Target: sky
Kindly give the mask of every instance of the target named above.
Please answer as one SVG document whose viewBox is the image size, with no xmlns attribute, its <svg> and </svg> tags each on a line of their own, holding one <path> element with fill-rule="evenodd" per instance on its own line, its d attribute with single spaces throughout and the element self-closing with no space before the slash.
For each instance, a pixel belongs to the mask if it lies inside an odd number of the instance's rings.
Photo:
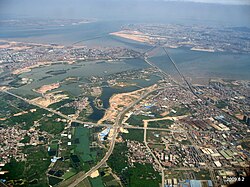
<svg viewBox="0 0 250 187">
<path fill-rule="evenodd" d="M 211 3 L 224 4 L 239 5 L 250 5 L 250 0 L 164 0 L 167 1 L 179 1 L 194 2 L 207 3 Z"/>
<path fill-rule="evenodd" d="M 242 26 L 250 26 L 250 0 L 171 0 L 0 0 L 0 20 L 10 16 L 21 18 L 23 17 L 38 18 L 94 18 L 102 20 L 119 20 L 143 22 L 174 22 L 178 21 L 187 22 L 191 20 L 194 21 L 204 22 L 212 24 L 223 24 Z"/>
</svg>

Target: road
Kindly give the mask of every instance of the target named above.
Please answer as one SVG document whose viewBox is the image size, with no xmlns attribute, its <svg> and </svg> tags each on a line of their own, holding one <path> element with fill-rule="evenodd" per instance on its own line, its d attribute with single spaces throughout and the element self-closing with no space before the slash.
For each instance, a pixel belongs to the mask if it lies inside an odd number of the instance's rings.
<svg viewBox="0 0 250 187">
<path fill-rule="evenodd" d="M 144 124 L 144 143 L 146 147 L 152 156 L 159 166 L 160 169 L 162 174 L 162 181 L 161 186 L 164 187 L 165 185 L 165 176 L 164 169 L 161 164 L 160 162 L 151 150 L 149 146 L 148 145 L 147 140 L 146 142 L 147 138 L 147 132 L 148 120 L 143 120 Z"/>
</svg>

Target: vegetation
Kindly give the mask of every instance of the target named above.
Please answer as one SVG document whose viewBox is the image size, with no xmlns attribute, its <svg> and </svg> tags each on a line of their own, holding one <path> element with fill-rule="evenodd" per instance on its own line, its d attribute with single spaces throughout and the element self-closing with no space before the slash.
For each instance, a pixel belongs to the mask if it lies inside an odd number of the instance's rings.
<svg viewBox="0 0 250 187">
<path fill-rule="evenodd" d="M 125 134 L 127 133 L 122 134 L 123 139 L 133 140 L 136 141 L 143 142 L 144 138 L 144 134 L 143 130 L 139 129 L 129 129 L 129 133 Z"/>
<path fill-rule="evenodd" d="M 51 134 L 55 134 L 54 135 L 58 134 L 62 132 L 64 128 L 64 124 L 63 122 L 59 122 L 55 121 L 55 117 L 51 117 L 53 118 L 44 118 L 40 121 L 38 122 L 42 125 L 39 126 L 40 130 L 45 131 Z"/>
<path fill-rule="evenodd" d="M 119 183 L 118 183 L 114 177 L 109 173 L 109 171 L 106 173 L 105 174 L 102 178 L 102 182 L 103 182 L 105 186 L 110 187 L 120 187 Z M 102 173 L 101 171 L 101 175 L 102 177 Z"/>
<path fill-rule="evenodd" d="M 210 180 L 210 174 L 208 170 L 200 170 L 199 172 L 195 172 L 196 179 L 199 180 Z"/>
<path fill-rule="evenodd" d="M 156 142 L 160 142 L 161 138 L 160 133 L 159 131 L 147 130 L 147 141 L 150 141 L 148 140 Z"/>
<path fill-rule="evenodd" d="M 126 143 L 117 143 L 114 148 L 113 152 L 109 158 L 108 163 L 108 164 L 112 169 L 114 172 L 119 173 L 127 167 L 127 163 L 128 159 L 126 155 L 127 151 L 128 153 L 128 147 L 127 149 Z"/>
<path fill-rule="evenodd" d="M 161 178 L 158 172 L 154 171 L 154 170 L 151 164 L 147 164 L 143 165 L 144 164 L 135 163 L 135 167 L 131 168 L 129 168 L 128 172 L 130 177 L 129 178 L 129 186 L 134 187 L 142 186 L 145 187 L 159 187 L 159 183 L 161 182 Z"/>
<path fill-rule="evenodd" d="M 147 119 L 151 119 L 151 117 L 142 115 L 132 115 L 127 121 L 129 124 L 137 126 L 143 126 L 143 120 Z"/>
<path fill-rule="evenodd" d="M 171 111 L 168 115 L 169 116 L 179 116 L 186 115 L 190 113 L 190 109 L 184 106 L 179 106 L 181 107 L 174 107 L 173 110 L 177 112 L 175 112 Z"/>
<path fill-rule="evenodd" d="M 221 109 L 226 107 L 227 105 L 227 103 L 223 101 L 218 101 L 218 103 L 216 105 L 217 108 Z"/>
<path fill-rule="evenodd" d="M 188 140 L 183 140 L 182 139 L 181 144 L 186 145 L 191 145 L 191 142 Z"/>
<path fill-rule="evenodd" d="M 14 97 L 6 94 L 4 93 L 0 93 L 0 118 L 2 118 L 7 117 L 16 113 L 32 109 L 33 108 L 37 108 L 33 106 L 26 103 L 21 100 Z"/>
<path fill-rule="evenodd" d="M 99 176 L 95 178 L 90 178 L 90 182 L 93 187 L 104 187 L 103 182 L 102 184 L 102 180 L 100 176 Z"/>
<path fill-rule="evenodd" d="M 27 135 L 23 136 L 25 137 L 19 142 L 22 143 L 29 143 L 31 138 Z"/>
<path fill-rule="evenodd" d="M 18 125 L 22 124 L 21 127 L 26 130 L 30 129 L 30 127 L 34 125 L 34 121 L 36 121 L 40 119 L 46 114 L 48 113 L 48 112 L 42 109 L 37 109 L 36 112 L 31 112 L 24 114 L 23 114 L 19 116 L 13 116 L 9 118 L 8 123 L 11 125 L 16 125 L 14 124 Z"/>
<path fill-rule="evenodd" d="M 75 127 L 74 137 L 73 141 L 74 141 L 75 148 L 74 150 L 75 154 L 79 155 L 79 157 L 84 161 L 82 162 L 91 161 L 92 159 L 91 154 L 89 146 L 89 129 L 87 128 L 77 127 L 76 129 Z"/>
<path fill-rule="evenodd" d="M 56 109 L 64 105 L 73 101 L 73 99 L 66 99 L 64 100 L 63 100 L 59 102 L 49 105 L 49 108 Z"/>
<path fill-rule="evenodd" d="M 118 176 L 121 176 L 123 182 L 126 186 L 135 187 L 141 186 L 146 187 L 158 187 L 161 180 L 160 175 L 155 171 L 154 170 L 151 164 L 147 164 L 143 165 L 144 164 L 135 163 L 135 167 L 129 167 L 127 163 L 128 159 L 126 155 L 128 151 L 128 149 L 126 145 L 126 143 L 118 143 L 115 147 L 113 152 L 108 161 L 108 165 L 111 167 L 114 172 L 118 174 Z"/>
<path fill-rule="evenodd" d="M 76 170 L 72 168 L 70 170 L 66 172 L 63 176 L 64 179 L 67 179 L 71 177 L 76 174 Z"/>
<path fill-rule="evenodd" d="M 10 171 L 9 173 L 5 174 L 3 178 L 8 179 L 6 180 L 13 179 L 20 179 L 24 177 L 25 162 L 18 162 L 13 158 L 12 158 L 9 163 L 5 165 L 2 169 L 2 170 L 6 171 Z"/>
<path fill-rule="evenodd" d="M 174 123 L 174 121 L 170 120 L 166 119 L 168 120 L 156 121 L 152 121 L 148 123 L 148 127 L 161 128 L 170 128 L 168 127 Z"/>
<path fill-rule="evenodd" d="M 77 110 L 72 107 L 63 107 L 59 109 L 59 111 L 66 115 L 76 114 L 75 113 L 76 111 Z"/>
<path fill-rule="evenodd" d="M 16 179 L 23 179 L 24 183 L 27 184 L 29 183 L 29 186 L 39 187 L 48 186 L 46 182 L 46 172 L 50 164 L 50 159 L 44 146 L 25 146 L 23 150 L 24 154 L 28 154 L 26 162 L 18 162 L 14 159 L 11 159 L 10 163 L 6 164 L 3 168 L 3 170 L 11 171 L 1 177 L 5 179 L 15 186 L 15 181 L 11 181 L 11 180 Z"/>
</svg>

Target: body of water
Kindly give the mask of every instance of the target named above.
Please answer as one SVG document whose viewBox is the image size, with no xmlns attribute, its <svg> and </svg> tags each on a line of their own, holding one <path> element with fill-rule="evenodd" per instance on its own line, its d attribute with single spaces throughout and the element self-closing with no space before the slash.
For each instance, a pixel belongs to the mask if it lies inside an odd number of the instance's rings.
<svg viewBox="0 0 250 187">
<path fill-rule="evenodd" d="M 192 51 L 187 48 L 180 48 L 176 49 L 167 49 L 170 55 L 184 75 L 186 75 L 192 78 L 214 78 L 214 77 L 230 79 L 239 79 L 250 80 L 250 75 L 249 71 L 250 67 L 250 54 L 239 54 L 220 52 L 216 52 L 212 53 L 210 52 Z M 168 73 L 176 76 L 177 72 L 169 59 L 162 50 L 159 50 L 154 56 L 149 59 L 159 67 Z"/>
</svg>

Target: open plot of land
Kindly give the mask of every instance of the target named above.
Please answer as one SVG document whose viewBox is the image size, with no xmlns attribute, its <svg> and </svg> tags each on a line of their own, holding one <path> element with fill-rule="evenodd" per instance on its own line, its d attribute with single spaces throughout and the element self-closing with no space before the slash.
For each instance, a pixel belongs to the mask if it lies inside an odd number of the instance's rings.
<svg viewBox="0 0 250 187">
<path fill-rule="evenodd" d="M 164 120 L 156 121 L 149 121 L 148 126 L 148 127 L 163 128 L 170 128 L 168 127 L 174 123 L 172 120 L 168 119 Z"/>
<path fill-rule="evenodd" d="M 58 116 L 54 115 L 52 117 L 48 118 L 43 118 L 39 121 L 40 127 L 39 125 L 40 130 L 48 132 L 48 133 L 56 135 L 57 134 L 61 133 L 63 131 L 64 127 L 65 124 L 62 122 L 60 122 L 55 119 L 57 119 L 56 117 Z"/>
<path fill-rule="evenodd" d="M 128 140 L 132 140 L 136 141 L 143 142 L 143 136 L 144 138 L 143 132 L 144 134 L 143 130 L 139 129 L 129 129 L 129 131 L 128 129 L 129 133 L 126 133 L 122 134 L 122 136 L 126 141 L 126 139 Z"/>
<path fill-rule="evenodd" d="M 68 95 L 65 94 L 60 91 L 58 92 L 54 92 L 42 95 L 44 96 L 42 97 L 38 97 L 34 99 L 33 99 L 30 101 L 36 104 L 44 107 L 48 107 L 48 106 L 61 101 L 65 99 L 68 99 L 69 98 Z"/>
<path fill-rule="evenodd" d="M 151 119 L 151 117 L 142 115 L 131 115 L 130 117 L 126 122 L 130 124 L 131 125 L 135 126 L 139 126 L 143 127 L 143 120 L 150 119 Z"/>
<path fill-rule="evenodd" d="M 74 142 L 72 142 L 76 145 L 75 149 L 75 153 L 78 155 L 79 155 L 83 162 L 91 161 L 94 159 L 91 156 L 91 154 L 89 146 L 89 130 L 88 128 L 78 127 L 74 129 Z"/>
</svg>

